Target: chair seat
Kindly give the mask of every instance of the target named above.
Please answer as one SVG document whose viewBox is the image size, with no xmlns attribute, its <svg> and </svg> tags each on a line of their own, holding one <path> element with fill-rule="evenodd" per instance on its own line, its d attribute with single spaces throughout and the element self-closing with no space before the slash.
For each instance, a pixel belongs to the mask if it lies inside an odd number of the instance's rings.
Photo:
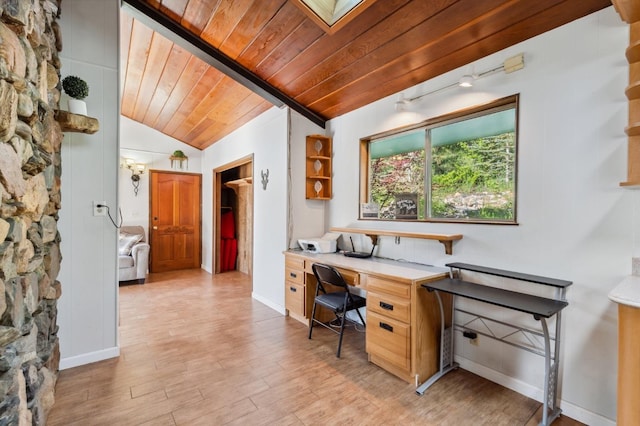
<svg viewBox="0 0 640 426">
<path fill-rule="evenodd" d="M 344 312 L 344 306 L 345 296 L 346 292 L 333 292 L 325 294 L 319 295 L 315 298 L 315 302 L 325 307 L 338 312 Z M 350 310 L 366 306 L 366 299 L 357 295 L 353 294 L 351 295 L 353 302 L 347 304 L 347 311 Z"/>
<path fill-rule="evenodd" d="M 118 259 L 119 267 L 120 269 L 125 268 L 133 267 L 134 265 L 134 261 L 132 256 L 119 255 Z"/>
</svg>

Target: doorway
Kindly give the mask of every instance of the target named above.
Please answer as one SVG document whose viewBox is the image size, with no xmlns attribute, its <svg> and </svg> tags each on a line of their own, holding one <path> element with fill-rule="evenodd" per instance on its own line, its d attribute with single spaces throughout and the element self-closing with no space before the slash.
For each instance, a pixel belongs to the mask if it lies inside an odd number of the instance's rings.
<svg viewBox="0 0 640 426">
<path fill-rule="evenodd" d="M 149 239 L 151 247 L 150 254 L 150 272 L 163 272 L 182 269 L 201 268 L 201 174 L 160 171 L 152 170 L 150 174 L 150 210 Z"/>
<path fill-rule="evenodd" d="M 252 276 L 253 255 L 253 154 L 220 167 L 213 170 L 213 187 L 214 191 L 213 202 L 214 227 L 213 234 L 214 243 L 213 262 L 215 274 L 235 270 Z"/>
</svg>

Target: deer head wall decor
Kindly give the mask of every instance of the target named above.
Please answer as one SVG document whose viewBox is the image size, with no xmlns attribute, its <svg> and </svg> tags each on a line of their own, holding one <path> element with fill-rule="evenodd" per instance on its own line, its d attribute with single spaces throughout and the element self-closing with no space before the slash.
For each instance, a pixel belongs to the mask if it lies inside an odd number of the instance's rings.
<svg viewBox="0 0 640 426">
<path fill-rule="evenodd" d="M 266 169 L 266 173 L 264 170 L 261 170 L 261 178 L 262 176 L 261 182 L 263 186 L 263 190 L 266 190 L 267 188 L 269 172 L 269 169 Z"/>
</svg>

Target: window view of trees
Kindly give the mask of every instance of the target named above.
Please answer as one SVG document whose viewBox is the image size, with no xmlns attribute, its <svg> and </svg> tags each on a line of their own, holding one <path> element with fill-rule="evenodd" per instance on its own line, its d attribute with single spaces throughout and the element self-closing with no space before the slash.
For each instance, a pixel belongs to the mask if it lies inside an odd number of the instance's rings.
<svg viewBox="0 0 640 426">
<path fill-rule="evenodd" d="M 371 201 L 379 205 L 379 218 L 388 219 L 396 219 L 396 194 L 407 193 L 418 194 L 418 219 L 424 219 L 425 169 L 425 149 L 415 151 L 384 157 L 372 160 L 371 165 L 372 175 L 371 188 Z"/>
<path fill-rule="evenodd" d="M 397 134 L 367 141 L 369 179 L 368 194 L 360 199 L 378 205 L 378 218 L 387 220 L 400 219 L 435 220 L 480 222 L 515 223 L 516 187 L 516 120 L 517 96 L 513 96 L 482 109 L 472 110 L 468 115 L 462 114 L 453 118 L 448 116 L 439 123 L 437 119 L 431 120 L 423 126 L 408 131 L 400 130 Z M 417 205 L 413 209 L 414 199 Z"/>
<path fill-rule="evenodd" d="M 515 132 L 510 132 L 499 135 L 475 139 L 432 148 L 431 207 L 431 218 L 460 218 L 475 219 L 514 220 L 515 181 L 514 177 L 515 151 Z"/>
</svg>

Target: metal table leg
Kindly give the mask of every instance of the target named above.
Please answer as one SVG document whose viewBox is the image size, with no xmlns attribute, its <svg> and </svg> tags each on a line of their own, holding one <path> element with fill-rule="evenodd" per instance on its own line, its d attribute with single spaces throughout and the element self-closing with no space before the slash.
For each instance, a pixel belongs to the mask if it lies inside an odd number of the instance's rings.
<svg viewBox="0 0 640 426">
<path fill-rule="evenodd" d="M 439 379 L 449 372 L 457 368 L 459 366 L 453 361 L 454 353 L 454 311 L 455 313 L 454 304 L 455 296 L 452 301 L 451 318 L 451 325 L 445 329 L 444 307 L 439 293 L 436 289 L 435 294 L 438 301 L 440 312 L 441 327 L 440 344 L 440 369 L 426 381 L 415 390 L 418 395 L 423 395 L 425 391 Z"/>
</svg>

